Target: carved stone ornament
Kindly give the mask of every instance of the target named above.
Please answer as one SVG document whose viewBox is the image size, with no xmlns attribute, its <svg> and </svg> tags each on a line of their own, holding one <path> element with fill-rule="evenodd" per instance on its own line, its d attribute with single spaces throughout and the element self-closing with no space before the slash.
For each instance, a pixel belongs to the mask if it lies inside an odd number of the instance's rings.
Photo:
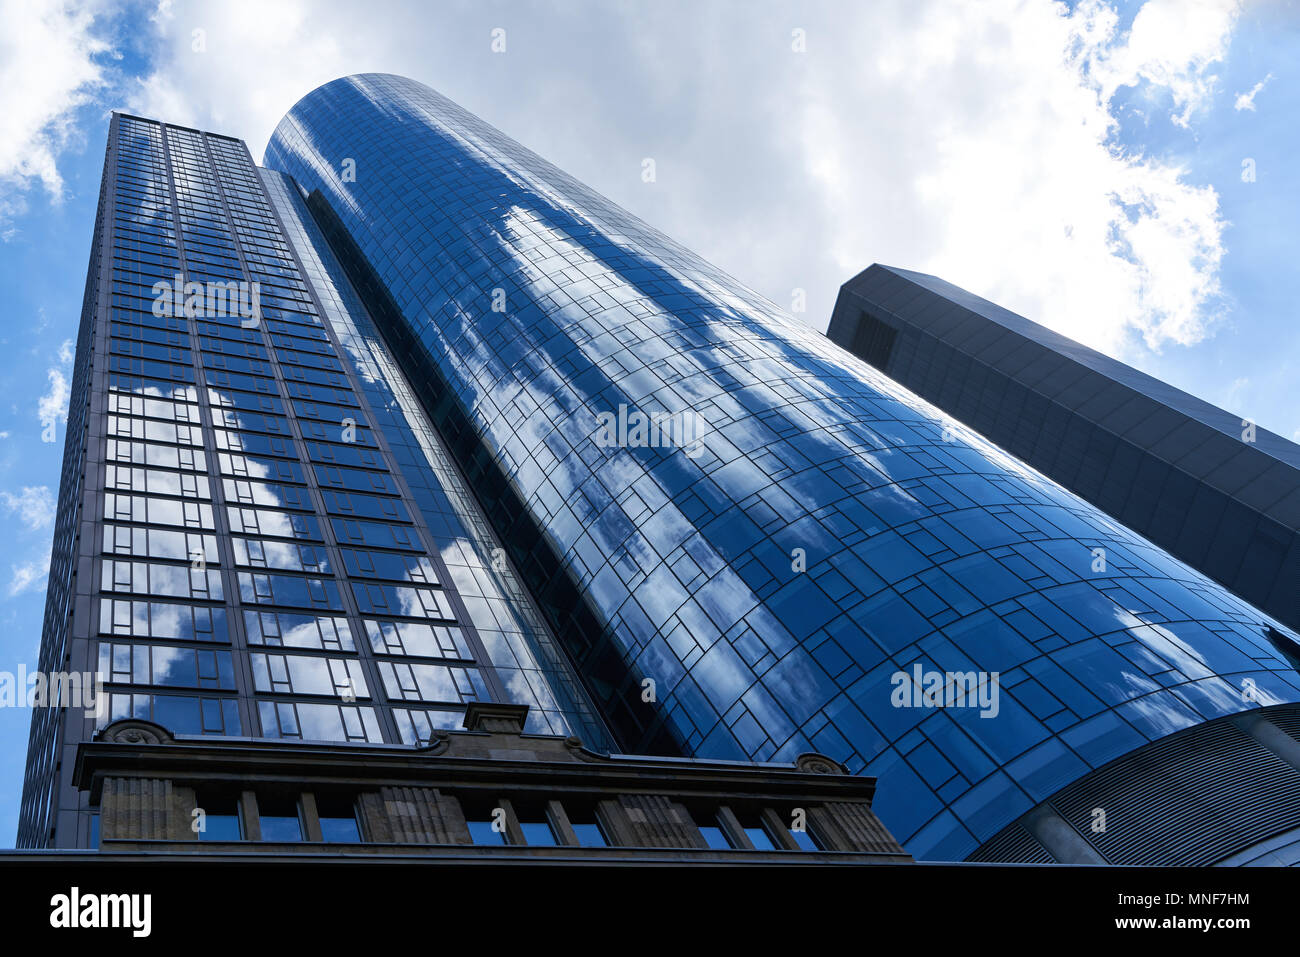
<svg viewBox="0 0 1300 957">
<path fill-rule="evenodd" d="M 433 729 L 427 743 L 419 747 L 419 750 L 429 755 L 438 755 L 447 752 L 451 745 L 451 735 L 444 729 Z"/>
<path fill-rule="evenodd" d="M 164 727 L 153 722 L 141 719 L 122 719 L 111 723 L 99 731 L 95 738 L 102 741 L 135 745 L 144 744 L 159 744 L 170 743 L 174 741 L 170 732 Z"/>
<path fill-rule="evenodd" d="M 809 752 L 799 755 L 796 759 L 796 766 L 803 771 L 822 774 L 843 774 L 848 773 L 843 765 L 824 755 Z"/>
<path fill-rule="evenodd" d="M 571 735 L 564 739 L 563 744 L 572 756 L 582 761 L 590 763 L 599 763 L 608 760 L 608 755 L 589 750 L 579 736 Z"/>
</svg>

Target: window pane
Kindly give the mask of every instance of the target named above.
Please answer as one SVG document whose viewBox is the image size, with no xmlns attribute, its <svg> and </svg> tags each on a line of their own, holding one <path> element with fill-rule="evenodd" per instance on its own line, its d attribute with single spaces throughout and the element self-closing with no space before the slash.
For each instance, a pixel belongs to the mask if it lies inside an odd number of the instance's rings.
<svg viewBox="0 0 1300 957">
<path fill-rule="evenodd" d="M 597 823 L 593 822 L 587 823 L 576 823 L 571 824 L 581 846 L 582 847 L 601 847 L 610 846 L 604 834 Z"/>
<path fill-rule="evenodd" d="M 198 836 L 200 841 L 238 841 L 244 839 L 238 815 L 234 814 L 220 814 L 208 813 L 205 819 L 205 829 L 199 832 Z"/>
<path fill-rule="evenodd" d="M 298 813 L 298 801 L 294 798 L 264 798 L 260 801 L 261 821 L 261 838 L 265 841 L 303 841 L 303 825 Z"/>
<path fill-rule="evenodd" d="M 360 834 L 355 817 L 321 817 L 320 822 L 323 841 L 333 843 L 360 843 Z"/>
<path fill-rule="evenodd" d="M 558 844 L 555 835 L 547 822 L 519 822 L 527 844 L 535 846 L 554 846 Z"/>
<path fill-rule="evenodd" d="M 269 815 L 265 814 L 260 817 L 263 840 L 277 842 L 299 842 L 303 840 L 303 836 L 300 821 L 298 815 L 278 814 Z"/>
<path fill-rule="evenodd" d="M 504 833 L 494 830 L 491 821 L 467 821 L 471 837 L 473 843 L 481 845 L 501 845 L 506 843 Z"/>
<path fill-rule="evenodd" d="M 700 825 L 699 830 L 704 837 L 709 847 L 715 849 L 729 849 L 733 846 L 727 839 L 721 828 L 715 825 Z"/>
<path fill-rule="evenodd" d="M 794 839 L 801 849 L 811 851 L 822 850 L 808 831 L 804 830 L 797 831 L 791 830 L 791 834 Z"/>
<path fill-rule="evenodd" d="M 199 841 L 238 841 L 244 839 L 237 801 L 234 797 L 205 795 L 200 794 L 197 799 L 197 807 L 203 809 L 202 829 L 196 832 Z M 199 818 L 191 815 L 191 824 Z"/>
</svg>

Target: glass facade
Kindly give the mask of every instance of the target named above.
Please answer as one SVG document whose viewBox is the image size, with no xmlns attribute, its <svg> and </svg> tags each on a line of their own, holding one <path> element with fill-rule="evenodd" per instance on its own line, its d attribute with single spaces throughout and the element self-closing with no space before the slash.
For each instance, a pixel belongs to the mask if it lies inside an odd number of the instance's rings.
<svg viewBox="0 0 1300 957">
<path fill-rule="evenodd" d="M 603 727 L 489 534 L 488 525 L 420 417 L 400 372 L 364 316 L 303 213 L 301 196 L 277 174 L 264 181 L 242 141 L 118 114 L 113 118 L 69 423 L 69 441 L 42 657 L 43 669 L 93 672 L 103 680 L 106 704 L 100 714 L 36 708 L 19 839 L 22 846 L 85 846 L 92 817 L 68 781 L 76 745 L 118 718 L 147 718 L 179 734 L 351 743 L 426 744 L 434 730 L 460 728 L 467 701 L 528 703 L 531 732 L 580 735 L 597 747 L 608 746 Z"/>
<path fill-rule="evenodd" d="M 843 284 L 826 336 L 1026 463 L 1293 629 L 1300 626 L 1300 445 L 1097 352 L 936 277 L 875 264 Z"/>
<path fill-rule="evenodd" d="M 80 745 L 117 718 L 149 718 L 178 735 L 417 748 L 460 723 L 469 702 L 528 704 L 527 732 L 578 736 L 593 750 L 781 762 L 813 750 L 880 780 L 873 810 L 916 858 L 963 859 L 991 841 L 1015 845 L 1019 817 L 1120 758 L 1222 717 L 1300 701 L 1297 637 L 1266 614 L 982 438 L 666 237 L 428 88 L 397 76 L 363 75 L 330 82 L 300 101 L 278 127 L 259 171 L 242 141 L 118 114 L 112 123 L 77 352 L 40 668 L 98 673 L 108 696 L 104 712 L 34 708 L 19 846 L 93 847 L 97 817 L 71 780 Z M 738 815 L 726 828 L 703 810 L 697 824 L 725 847 L 776 840 L 758 819 Z M 583 847 L 611 843 L 593 813 L 572 821 Z M 558 839 L 534 808 L 518 820 L 531 842 Z M 352 841 L 357 823 L 329 812 L 330 829 Z M 476 810 L 467 808 L 471 834 L 491 841 Z M 213 804 L 218 834 L 239 823 Z"/>
<path fill-rule="evenodd" d="M 664 236 L 428 88 L 397 76 L 363 74 L 328 83 L 298 102 L 273 135 L 264 164 L 293 178 L 442 440 L 471 484 L 504 547 L 626 751 L 676 751 L 716 758 L 783 760 L 817 750 L 881 781 L 874 809 L 917 858 L 961 859 L 1037 802 L 1140 745 L 1222 715 L 1300 699 L 1300 676 L 1274 640 L 1292 634 L 1255 608 L 989 443 Z M 990 707 L 931 707 L 929 676 L 972 675 Z"/>
</svg>

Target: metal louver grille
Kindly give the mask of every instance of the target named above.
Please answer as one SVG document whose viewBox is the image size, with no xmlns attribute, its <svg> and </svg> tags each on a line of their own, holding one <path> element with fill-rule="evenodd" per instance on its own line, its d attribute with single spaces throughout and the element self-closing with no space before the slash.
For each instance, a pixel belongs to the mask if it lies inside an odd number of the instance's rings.
<svg viewBox="0 0 1300 957">
<path fill-rule="evenodd" d="M 1111 864 L 1144 866 L 1207 866 L 1300 825 L 1300 774 L 1225 718 L 1169 736 L 1105 766 L 1054 795 L 1047 803 Z M 981 846 L 969 860 L 1041 862 L 1042 847 L 1019 824 L 1014 822 Z M 1290 706 L 1263 713 L 1293 736 L 1300 730 L 1300 709 Z M 1094 834 L 1092 824 L 1097 807 L 1105 811 L 1105 831 Z"/>
<path fill-rule="evenodd" d="M 1025 863 L 1051 864 L 1057 861 L 1036 839 L 1017 823 L 1013 823 L 1005 828 L 982 846 L 968 860 L 982 862 Z"/>
<path fill-rule="evenodd" d="M 897 330 L 869 313 L 863 312 L 854 342 L 854 351 L 877 369 L 885 370 L 890 360 L 897 335 Z"/>
</svg>

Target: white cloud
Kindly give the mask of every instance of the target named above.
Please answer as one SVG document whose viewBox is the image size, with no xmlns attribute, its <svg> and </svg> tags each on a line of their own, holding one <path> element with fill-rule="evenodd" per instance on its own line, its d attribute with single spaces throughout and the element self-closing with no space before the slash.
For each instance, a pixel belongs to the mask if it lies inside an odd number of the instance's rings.
<svg viewBox="0 0 1300 957">
<path fill-rule="evenodd" d="M 1242 376 L 1234 379 L 1225 392 L 1223 400 L 1219 405 L 1223 408 L 1230 411 L 1240 408 L 1245 392 L 1251 384 L 1250 378 Z"/>
<path fill-rule="evenodd" d="M 1249 91 L 1245 93 L 1238 94 L 1234 102 L 1234 110 L 1239 111 L 1247 110 L 1252 112 L 1256 109 L 1254 99 L 1274 77 L 1270 72 L 1264 79 L 1260 81 Z"/>
<path fill-rule="evenodd" d="M 55 203 L 61 199 L 64 184 L 57 166 L 57 157 L 74 136 L 74 113 L 105 84 L 101 58 L 111 49 L 97 34 L 95 21 L 100 3 L 74 4 L 57 0 L 0 0 L 0 21 L 6 25 L 0 36 L 0 87 L 6 92 L 4 109 L 0 111 L 0 229 L 7 239 L 15 231 L 8 223 L 25 209 L 24 192 L 38 183 Z"/>
<path fill-rule="evenodd" d="M 807 291 L 807 322 L 824 329 L 839 285 L 873 261 L 934 273 L 1110 354 L 1196 342 L 1209 335 L 1220 313 L 1224 223 L 1214 188 L 1193 181 L 1178 162 L 1116 146 L 1120 91 L 1139 90 L 1181 127 L 1190 127 L 1213 96 L 1238 11 L 1237 0 L 1146 0 L 1126 31 L 1112 3 L 1084 0 L 1072 8 L 1045 0 L 896 0 L 866 4 L 732 5 L 665 1 L 653 5 L 484 8 L 473 3 L 393 4 L 383 17 L 358 18 L 352 0 L 276 3 L 236 0 L 164 6 L 154 18 L 160 60 L 129 96 L 133 111 L 245 137 L 256 158 L 278 120 L 301 95 L 334 77 L 373 69 L 404 74 L 431 85 L 784 306 L 796 287 Z M 508 31 L 508 54 L 491 54 L 488 32 L 497 25 Z M 640 160 L 657 159 L 658 183 L 640 182 Z M 790 50 L 793 28 L 806 30 L 807 53 Z M 192 50 L 195 29 L 204 30 L 205 53 Z"/>
<path fill-rule="evenodd" d="M 60 366 L 47 368 L 48 391 L 38 398 L 37 418 L 43 429 L 47 428 L 51 423 L 66 422 L 70 395 L 70 384 L 64 369 L 71 364 L 74 357 L 73 339 L 66 339 L 58 346 L 57 355 Z"/>
<path fill-rule="evenodd" d="M 358 8 L 349 2 L 327 3 L 320 7 L 297 0 L 278 0 L 274 5 L 258 0 L 230 0 L 186 4 L 176 9 L 169 0 L 161 0 L 150 19 L 164 55 L 154 73 L 140 79 L 127 97 L 128 108 L 139 114 L 249 138 L 255 152 L 294 101 L 314 87 L 349 71 L 335 38 L 370 33 L 382 50 L 384 32 L 394 27 L 389 17 L 373 17 L 367 22 L 357 22 Z"/>
<path fill-rule="evenodd" d="M 53 523 L 56 507 L 54 495 L 47 486 L 28 486 L 22 488 L 18 495 L 5 491 L 0 491 L 0 503 L 11 513 L 17 513 L 24 525 L 31 529 L 38 529 Z"/>
<path fill-rule="evenodd" d="M 158 0 L 155 10 L 149 17 L 150 21 L 155 23 L 160 24 L 174 17 L 173 6 L 173 0 Z"/>
<path fill-rule="evenodd" d="M 56 368 L 50 368 L 46 371 L 49 382 L 49 390 L 38 399 L 38 420 L 44 428 L 51 423 L 66 422 L 67 418 L 70 389 L 67 378 L 62 371 Z"/>
<path fill-rule="evenodd" d="M 11 598 L 38 587 L 42 584 L 48 575 L 50 563 L 48 554 L 43 560 L 23 563 L 19 565 L 11 566 L 11 577 L 7 587 L 7 595 Z"/>
<path fill-rule="evenodd" d="M 1116 38 L 1114 9 L 1100 0 L 1084 0 L 1071 19 L 1085 28 L 1080 36 L 1082 58 L 1106 103 L 1120 88 L 1145 82 L 1168 92 L 1176 111 L 1171 117 L 1177 125 L 1188 126 L 1192 115 L 1209 103 L 1217 80 L 1211 68 L 1224 59 L 1241 0 L 1147 0 L 1136 13 L 1126 38 Z"/>
<path fill-rule="evenodd" d="M 1156 27 L 1170 16 L 1168 5 L 1151 0 L 1139 11 L 1127 36 L 1117 33 L 1115 12 L 1102 3 L 1084 2 L 1073 14 L 1048 4 L 998 3 L 1002 16 L 989 17 L 990 4 L 934 11 L 927 28 L 911 31 L 882 62 L 862 58 L 889 110 L 875 108 L 862 122 L 876 148 L 863 150 L 862 138 L 843 132 L 845 115 L 857 115 L 835 91 L 852 76 L 818 77 L 817 88 L 827 91 L 805 118 L 802 137 L 809 165 L 822 181 L 824 201 L 854 212 L 837 219 L 831 248 L 844 275 L 864 267 L 879 245 L 892 247 L 890 264 L 932 272 L 1107 353 L 1123 353 L 1135 333 L 1151 348 L 1196 342 L 1208 334 L 1218 297 L 1223 225 L 1214 189 L 1189 183 L 1182 166 L 1117 149 L 1112 99 L 1120 88 L 1144 80 L 1168 85 L 1178 121 L 1200 108 L 1208 86 L 1202 71 L 1222 53 L 1230 17 L 1189 16 L 1194 28 L 1164 36 Z"/>
</svg>

